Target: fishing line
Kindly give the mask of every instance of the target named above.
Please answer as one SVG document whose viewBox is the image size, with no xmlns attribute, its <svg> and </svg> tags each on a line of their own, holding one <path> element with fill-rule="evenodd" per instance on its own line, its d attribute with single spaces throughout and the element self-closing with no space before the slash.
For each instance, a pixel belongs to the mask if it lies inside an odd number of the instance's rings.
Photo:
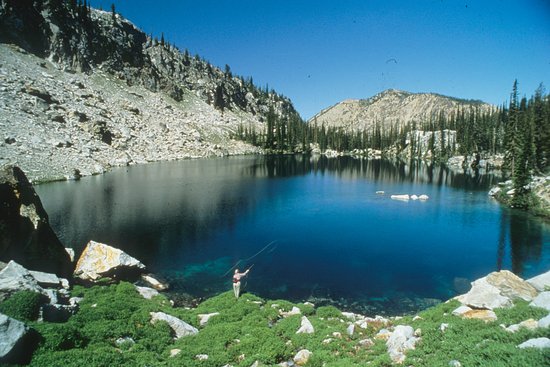
<svg viewBox="0 0 550 367">
<path fill-rule="evenodd" d="M 237 261 L 234 266 L 231 267 L 228 271 L 224 273 L 221 277 L 224 277 L 230 272 L 234 269 L 242 262 L 246 263 L 247 262 L 253 259 L 259 255 L 269 247 L 276 242 L 277 242 L 277 240 L 273 240 L 275 241 L 272 241 L 267 245 L 260 250 L 260 251 L 248 258 L 243 260 L 241 259 Z"/>
</svg>

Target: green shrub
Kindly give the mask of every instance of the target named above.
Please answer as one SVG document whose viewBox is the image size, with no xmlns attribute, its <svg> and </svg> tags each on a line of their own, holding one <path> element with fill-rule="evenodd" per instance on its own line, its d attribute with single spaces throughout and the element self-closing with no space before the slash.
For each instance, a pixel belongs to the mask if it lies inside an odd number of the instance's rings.
<svg viewBox="0 0 550 367">
<path fill-rule="evenodd" d="M 341 318 L 343 317 L 342 312 L 335 307 L 333 306 L 323 306 L 316 309 L 316 315 L 320 318 L 328 319 L 331 318 Z"/>
<path fill-rule="evenodd" d="M 42 301 L 43 297 L 41 294 L 27 290 L 15 293 L 9 298 L 0 304 L 0 312 L 8 316 L 21 321 L 32 321 L 37 319 Z"/>
</svg>

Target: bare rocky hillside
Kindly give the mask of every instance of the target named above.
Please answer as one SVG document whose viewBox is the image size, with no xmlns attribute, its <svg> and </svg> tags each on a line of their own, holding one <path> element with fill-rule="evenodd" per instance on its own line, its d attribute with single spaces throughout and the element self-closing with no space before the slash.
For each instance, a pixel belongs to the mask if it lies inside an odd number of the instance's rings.
<svg viewBox="0 0 550 367">
<path fill-rule="evenodd" d="M 480 101 L 470 101 L 429 93 L 413 93 L 396 90 L 387 90 L 368 99 L 352 100 L 346 100 L 321 111 L 307 122 L 328 127 L 342 127 L 348 130 L 371 130 L 377 122 L 382 127 L 390 127 L 396 124 L 400 127 L 414 121 L 419 122 L 437 121 L 441 113 L 446 119 L 459 108 L 467 114 L 471 108 L 479 108 L 484 113 L 494 107 Z"/>
<path fill-rule="evenodd" d="M 241 124 L 263 130 L 266 116 L 271 107 L 279 117 L 298 116 L 289 99 L 272 91 L 260 90 L 249 80 L 235 76 L 228 70 L 223 71 L 197 56 L 182 52 L 173 46 L 150 37 L 118 14 L 87 8 L 62 1 L 0 0 L 0 164 L 12 163 L 20 166 L 31 180 L 53 180 L 100 173 L 111 167 L 153 161 L 240 154 L 256 152 L 257 148 L 230 138 Z"/>
</svg>

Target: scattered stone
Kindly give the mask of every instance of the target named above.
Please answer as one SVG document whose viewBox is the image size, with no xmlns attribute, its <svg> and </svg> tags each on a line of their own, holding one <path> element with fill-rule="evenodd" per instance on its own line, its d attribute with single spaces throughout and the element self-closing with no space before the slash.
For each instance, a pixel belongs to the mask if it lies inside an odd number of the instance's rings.
<svg viewBox="0 0 550 367">
<path fill-rule="evenodd" d="M 115 339 L 115 344 L 120 347 L 121 346 L 125 345 L 128 346 L 132 346 L 136 343 L 135 342 L 131 337 L 127 337 L 121 337 L 116 340 Z"/>
<path fill-rule="evenodd" d="M 296 315 L 300 315 L 301 314 L 301 310 L 298 307 L 294 306 L 293 306 L 291 310 L 287 312 L 280 310 L 279 313 L 283 318 L 285 318 Z"/>
<path fill-rule="evenodd" d="M 151 299 L 156 296 L 160 294 L 159 293 L 157 290 L 147 287 L 135 286 L 136 289 L 141 296 L 146 299 Z"/>
<path fill-rule="evenodd" d="M 450 362 L 449 360 L 448 366 L 451 367 L 462 367 L 461 363 L 457 360 L 451 360 Z"/>
<path fill-rule="evenodd" d="M 538 307 L 543 308 L 549 311 L 550 311 L 550 291 L 544 291 L 546 292 L 542 292 L 537 296 L 536 296 L 530 304 L 530 306 Z"/>
<path fill-rule="evenodd" d="M 374 341 L 372 339 L 368 338 L 367 339 L 363 339 L 359 341 L 359 344 L 364 347 L 368 348 L 374 345 Z"/>
<path fill-rule="evenodd" d="M 418 338 L 414 336 L 414 331 L 411 326 L 401 325 L 396 326 L 394 331 L 386 342 L 386 345 L 388 349 L 388 353 L 390 357 L 394 363 L 402 363 L 405 359 L 405 352 L 410 349 L 414 349 Z"/>
<path fill-rule="evenodd" d="M 140 261 L 132 257 L 121 250 L 115 248 L 95 241 L 90 241 L 85 248 L 78 261 L 75 268 L 74 275 L 80 279 L 86 281 L 94 282 L 103 277 L 125 278 L 123 279 L 131 278 L 142 271 L 145 267 Z"/>
<path fill-rule="evenodd" d="M 527 280 L 526 281 L 535 288 L 538 292 L 544 292 L 546 287 L 550 288 L 550 271 L 548 271 L 544 273 L 534 277 Z"/>
<path fill-rule="evenodd" d="M 462 316 L 467 312 L 471 311 L 473 309 L 467 306 L 459 306 L 459 307 L 452 311 L 452 314 L 456 316 Z"/>
<path fill-rule="evenodd" d="M 414 335 L 417 337 L 421 337 L 422 333 L 422 332 L 421 328 L 417 328 L 416 330 L 415 328 Z"/>
<path fill-rule="evenodd" d="M 312 354 L 313 353 L 306 349 L 302 349 L 294 356 L 293 361 L 299 366 L 303 366 L 307 364 Z"/>
<path fill-rule="evenodd" d="M 0 313 L 0 364 L 27 364 L 30 360 L 32 356 L 32 352 L 36 346 L 36 342 L 32 341 L 29 328 L 24 325 L 26 324 Z"/>
<path fill-rule="evenodd" d="M 154 324 L 159 321 L 163 321 L 167 323 L 174 332 L 176 336 L 175 339 L 178 339 L 182 337 L 198 334 L 198 329 L 188 324 L 180 319 L 162 312 L 149 312 L 152 318 L 150 323 Z"/>
<path fill-rule="evenodd" d="M 505 329 L 510 332 L 517 332 L 519 329 L 524 328 L 532 330 L 536 329 L 538 327 L 538 323 L 536 320 L 532 319 L 528 319 L 528 320 L 523 321 L 518 324 L 515 324 L 511 325 Z"/>
<path fill-rule="evenodd" d="M 296 333 L 296 334 L 305 333 L 309 334 L 314 333 L 314 328 L 313 326 L 306 316 L 302 316 L 301 322 L 301 326 Z"/>
<path fill-rule="evenodd" d="M 394 200 L 408 201 L 410 198 L 408 194 L 399 194 L 397 195 L 391 195 L 390 198 Z"/>
<path fill-rule="evenodd" d="M 539 320 L 538 323 L 538 327 L 541 328 L 545 328 L 550 327 L 550 314 L 545 317 Z"/>
<path fill-rule="evenodd" d="M 423 194 L 419 196 L 418 199 L 422 201 L 425 201 L 429 199 L 429 196 L 425 194 Z"/>
<path fill-rule="evenodd" d="M 181 349 L 175 348 L 170 350 L 170 357 L 174 357 L 181 353 Z"/>
<path fill-rule="evenodd" d="M 155 289 L 158 291 L 162 291 L 167 289 L 169 288 L 168 284 L 162 282 L 157 279 L 151 275 L 143 274 L 141 276 L 142 280 L 149 284 L 150 285 Z"/>
<path fill-rule="evenodd" d="M 199 322 L 201 327 L 206 325 L 211 317 L 216 316 L 220 314 L 219 312 L 213 312 L 215 313 L 203 314 L 198 314 L 199 320 L 200 320 Z"/>
<path fill-rule="evenodd" d="M 413 200 L 418 200 L 418 196 L 414 194 L 410 196 L 410 199 Z"/>
<path fill-rule="evenodd" d="M 530 339 L 525 342 L 524 342 L 517 346 L 521 349 L 528 348 L 534 348 L 541 349 L 550 348 L 550 339 L 546 337 L 539 337 L 541 338 L 536 338 Z"/>
<path fill-rule="evenodd" d="M 376 191 L 376 194 L 380 195 L 384 195 L 385 193 L 385 191 Z"/>
<path fill-rule="evenodd" d="M 196 359 L 200 361 L 204 361 L 208 360 L 209 356 L 206 354 L 199 354 L 195 356 Z"/>
<path fill-rule="evenodd" d="M 335 338 L 341 339 L 342 338 L 342 334 L 339 332 L 336 331 L 332 333 L 332 336 Z"/>
<path fill-rule="evenodd" d="M 446 330 L 449 326 L 449 324 L 447 323 L 441 323 L 439 328 L 441 332 L 445 332 Z"/>
<path fill-rule="evenodd" d="M 487 322 L 497 321 L 497 317 L 495 313 L 491 310 L 479 309 L 474 309 L 472 310 L 464 313 L 463 316 L 464 318 L 473 319 L 478 319 Z"/>
<path fill-rule="evenodd" d="M 423 318 L 417 315 L 413 317 L 413 321 L 422 320 Z"/>
<path fill-rule="evenodd" d="M 349 336 L 353 336 L 354 334 L 355 329 L 355 325 L 353 324 L 351 324 L 347 327 L 346 332 L 347 332 Z"/>
<path fill-rule="evenodd" d="M 493 187 L 488 193 L 489 196 L 494 196 L 501 192 L 503 190 L 499 187 Z"/>
<path fill-rule="evenodd" d="M 392 333 L 388 330 L 384 328 L 380 330 L 379 331 L 375 336 L 376 339 L 383 340 L 388 340 Z"/>
</svg>

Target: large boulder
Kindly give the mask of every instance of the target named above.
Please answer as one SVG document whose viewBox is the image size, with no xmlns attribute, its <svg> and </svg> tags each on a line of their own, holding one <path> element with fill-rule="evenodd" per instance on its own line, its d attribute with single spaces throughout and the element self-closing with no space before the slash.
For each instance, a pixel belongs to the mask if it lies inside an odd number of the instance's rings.
<svg viewBox="0 0 550 367">
<path fill-rule="evenodd" d="M 40 286 L 37 281 L 29 271 L 14 261 L 10 261 L 6 267 L 0 271 L 0 302 L 10 297 L 14 293 L 25 290 L 36 292 L 47 296 L 49 294 Z"/>
<path fill-rule="evenodd" d="M 526 281 L 540 292 L 545 291 L 545 288 L 549 288 L 550 291 L 550 271 L 547 271 L 547 272 L 534 277 L 527 280 Z"/>
<path fill-rule="evenodd" d="M 37 194 L 21 169 L 13 166 L 3 166 L 0 170 L 0 261 L 8 262 L 14 260 L 28 269 L 37 270 L 56 274 L 63 277 L 69 277 L 72 271 L 72 266 L 68 255 L 63 246 L 50 226 L 48 217 Z"/>
<path fill-rule="evenodd" d="M 132 257 L 121 250 L 95 241 L 90 241 L 85 248 L 78 261 L 74 273 L 75 277 L 88 282 L 94 282 L 104 277 L 120 279 L 129 279 L 137 277 L 146 267 L 138 260 Z"/>
<path fill-rule="evenodd" d="M 512 305 L 513 300 L 520 299 L 531 301 L 537 294 L 537 290 L 528 283 L 509 271 L 504 270 L 497 272 L 493 272 L 488 275 L 473 282 L 472 287 L 468 293 L 457 297 L 462 304 L 475 308 L 487 309 L 491 310 L 495 308 L 503 307 L 507 307 Z"/>
<path fill-rule="evenodd" d="M 167 314 L 163 312 L 151 312 L 151 323 L 155 323 L 159 321 L 163 321 L 167 323 L 174 332 L 175 334 L 175 338 L 178 339 L 185 336 L 196 335 L 199 331 L 194 327 L 188 324 L 182 320 L 173 316 Z"/>
<path fill-rule="evenodd" d="M 547 292 L 542 292 L 538 295 L 533 300 L 530 304 L 531 306 L 543 308 L 549 311 L 550 311 L 550 291 L 545 291 Z"/>
<path fill-rule="evenodd" d="M 25 364 L 29 363 L 33 352 L 37 344 L 37 340 L 29 328 L 23 323 L 0 313 L 0 364 Z"/>
</svg>

